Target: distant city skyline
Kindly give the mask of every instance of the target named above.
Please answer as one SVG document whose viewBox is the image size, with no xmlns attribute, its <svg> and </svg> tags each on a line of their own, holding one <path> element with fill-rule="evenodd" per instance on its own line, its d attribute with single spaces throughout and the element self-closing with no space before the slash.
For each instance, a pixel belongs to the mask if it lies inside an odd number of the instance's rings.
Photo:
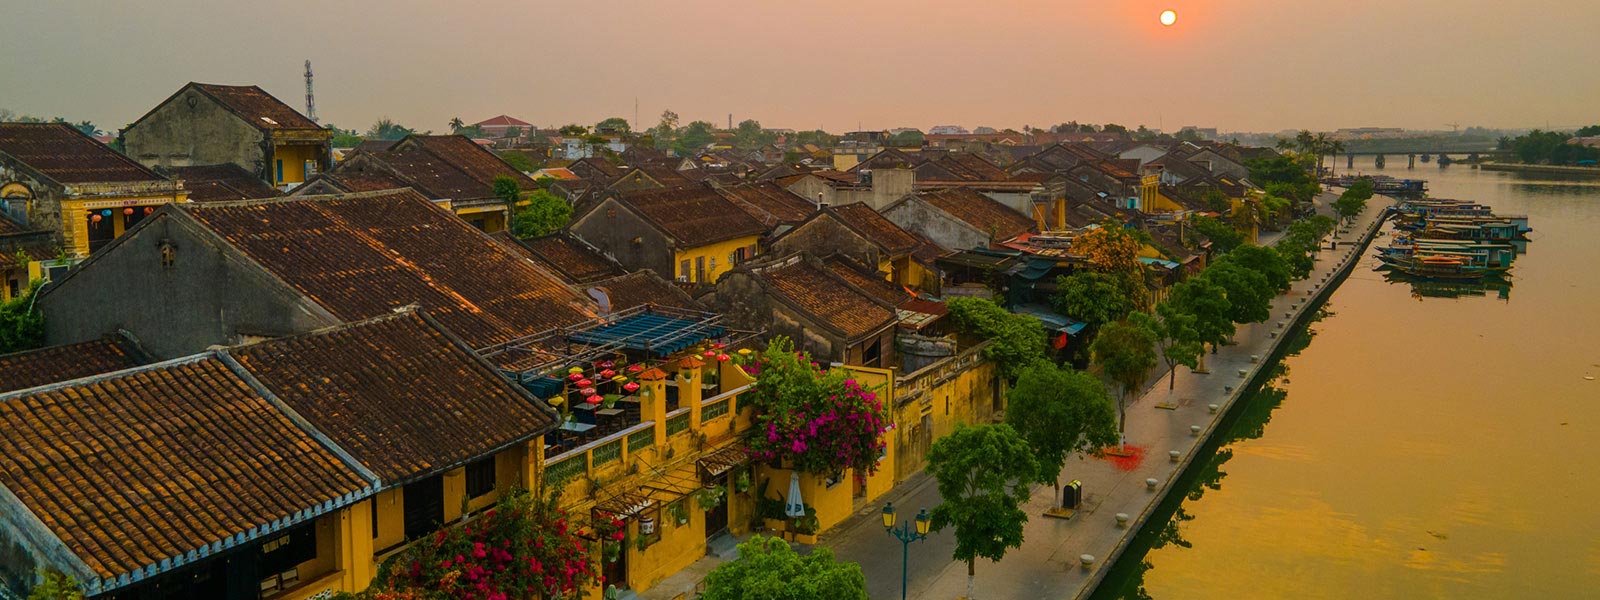
<svg viewBox="0 0 1600 600">
<path fill-rule="evenodd" d="M 42 117 L 88 120 L 111 132 L 134 120 L 188 81 L 256 85 L 303 110 L 303 60 L 313 60 L 321 121 L 360 131 L 382 116 L 421 130 L 445 131 L 452 117 L 471 123 L 503 113 L 541 125 L 586 124 L 619 115 L 649 128 L 664 109 L 721 126 L 753 117 L 769 128 L 852 130 L 945 125 L 1046 128 L 1069 120 L 1177 130 L 1187 125 L 1242 132 L 1369 127 L 1448 130 L 1448 123 L 1495 128 L 1574 127 L 1599 122 L 1600 77 L 1584 77 L 1600 15 L 1585 3 L 1532 0 L 1514 7 L 1482 0 L 1421 0 L 1397 6 L 1375 0 L 1326 3 L 1172 0 L 954 3 L 892 0 L 863 4 L 834 0 L 797 4 L 682 2 L 622 6 L 575 3 L 288 2 L 236 4 L 187 0 L 130 4 L 65 1 L 9 6 L 0 27 L 0 108 Z M 1161 27 L 1156 16 L 1167 7 L 1181 15 L 1175 27 Z"/>
</svg>

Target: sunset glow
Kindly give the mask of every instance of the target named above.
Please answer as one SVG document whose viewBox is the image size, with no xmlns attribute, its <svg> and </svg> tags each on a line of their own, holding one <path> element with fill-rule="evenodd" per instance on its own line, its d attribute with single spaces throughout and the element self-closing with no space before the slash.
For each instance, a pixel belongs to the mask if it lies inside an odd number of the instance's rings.
<svg viewBox="0 0 1600 600">
<path fill-rule="evenodd" d="M 1163 26 L 1171 26 L 1175 24 L 1177 18 L 1176 11 L 1169 9 L 1161 12 L 1159 19 Z"/>
</svg>

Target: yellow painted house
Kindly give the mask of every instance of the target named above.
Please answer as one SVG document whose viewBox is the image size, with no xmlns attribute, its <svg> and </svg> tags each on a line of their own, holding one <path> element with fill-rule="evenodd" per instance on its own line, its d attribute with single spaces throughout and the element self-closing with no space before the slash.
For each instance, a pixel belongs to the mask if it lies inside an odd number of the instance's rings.
<svg viewBox="0 0 1600 600">
<path fill-rule="evenodd" d="M 121 136 L 127 155 L 147 166 L 180 167 L 233 163 L 279 189 L 290 189 L 332 166 L 331 132 L 257 86 L 220 85 L 190 82 L 123 130 Z"/>
<path fill-rule="evenodd" d="M 188 201 L 181 182 L 171 181 L 109 148 L 67 124 L 4 123 L 0 125 L 0 208 L 25 231 L 51 231 L 65 259 L 81 259 L 118 237 L 163 204 Z"/>
<path fill-rule="evenodd" d="M 709 186 L 696 184 L 675 188 L 636 191 L 609 195 L 573 221 L 570 228 L 573 233 L 615 260 L 628 270 L 653 269 L 658 275 L 687 283 L 713 283 L 736 264 L 759 254 L 759 241 L 769 228 Z"/>
</svg>

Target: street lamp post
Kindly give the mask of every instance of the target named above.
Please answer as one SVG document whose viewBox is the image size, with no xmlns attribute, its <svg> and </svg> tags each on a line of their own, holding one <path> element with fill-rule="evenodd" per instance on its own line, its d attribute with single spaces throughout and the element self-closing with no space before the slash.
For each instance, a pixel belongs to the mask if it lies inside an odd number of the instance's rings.
<svg viewBox="0 0 1600 600">
<path fill-rule="evenodd" d="M 895 527 L 897 514 L 893 504 L 889 501 L 882 510 L 883 525 L 887 531 L 902 543 L 902 600 L 907 599 L 909 547 L 910 543 L 925 539 L 929 530 L 931 520 L 925 508 L 921 509 L 913 520 L 901 523 L 899 528 Z"/>
</svg>

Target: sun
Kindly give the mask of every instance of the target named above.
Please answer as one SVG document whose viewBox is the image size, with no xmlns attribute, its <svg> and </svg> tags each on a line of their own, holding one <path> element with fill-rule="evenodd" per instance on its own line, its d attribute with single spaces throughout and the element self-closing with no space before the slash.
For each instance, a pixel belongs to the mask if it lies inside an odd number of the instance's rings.
<svg viewBox="0 0 1600 600">
<path fill-rule="evenodd" d="M 1159 18 L 1162 25 L 1166 26 L 1170 26 L 1174 25 L 1177 19 L 1177 14 L 1175 10 L 1168 9 L 1161 12 Z"/>
</svg>

